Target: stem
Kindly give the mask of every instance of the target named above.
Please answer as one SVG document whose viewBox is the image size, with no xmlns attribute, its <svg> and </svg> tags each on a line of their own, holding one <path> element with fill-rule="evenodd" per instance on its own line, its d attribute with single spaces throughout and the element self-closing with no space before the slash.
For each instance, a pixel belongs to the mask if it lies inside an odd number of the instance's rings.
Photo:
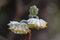
<svg viewBox="0 0 60 40">
<path fill-rule="evenodd" d="M 27 40 L 31 40 L 31 34 L 30 31 L 27 35 Z"/>
<path fill-rule="evenodd" d="M 29 17 L 30 19 L 30 17 L 32 18 L 36 17 L 35 18 L 39 19 L 40 18 L 36 15 L 31 15 L 30 13 Z"/>
<path fill-rule="evenodd" d="M 24 22 L 28 23 L 27 22 L 26 20 L 21 20 L 20 23 Z"/>
<path fill-rule="evenodd" d="M 34 16 L 38 19 L 40 18 L 38 16 Z"/>
</svg>

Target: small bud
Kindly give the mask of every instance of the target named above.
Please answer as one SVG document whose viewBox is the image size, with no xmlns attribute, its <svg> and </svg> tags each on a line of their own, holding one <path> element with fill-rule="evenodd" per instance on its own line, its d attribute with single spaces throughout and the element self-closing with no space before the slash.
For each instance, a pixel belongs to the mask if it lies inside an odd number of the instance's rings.
<svg viewBox="0 0 60 40">
<path fill-rule="evenodd" d="M 34 6 L 31 6 L 29 10 L 30 14 L 30 15 L 34 16 L 37 15 L 39 10 L 36 6 L 37 5 L 32 5 Z"/>
</svg>

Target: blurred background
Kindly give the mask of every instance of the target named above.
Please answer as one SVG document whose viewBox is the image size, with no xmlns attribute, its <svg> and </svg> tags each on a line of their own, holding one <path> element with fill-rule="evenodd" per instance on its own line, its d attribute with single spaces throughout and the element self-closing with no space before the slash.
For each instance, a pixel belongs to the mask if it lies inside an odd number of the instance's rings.
<svg viewBox="0 0 60 40">
<path fill-rule="evenodd" d="M 10 28 L 6 25 L 10 22 L 8 21 L 14 20 L 19 21 L 23 19 L 28 19 L 29 11 L 29 7 L 33 5 L 36 5 L 39 9 L 39 14 L 38 15 L 40 19 L 43 19 L 48 22 L 47 27 L 46 29 L 40 29 L 39 31 L 37 30 L 32 30 L 31 34 L 32 36 L 31 35 L 31 40 L 60 40 L 60 0 L 0 0 L 0 40 L 24 40 L 26 37 L 26 35 L 17 35 L 13 33 L 7 28 Z M 22 37 L 23 37 L 23 38 L 22 39 Z"/>
</svg>

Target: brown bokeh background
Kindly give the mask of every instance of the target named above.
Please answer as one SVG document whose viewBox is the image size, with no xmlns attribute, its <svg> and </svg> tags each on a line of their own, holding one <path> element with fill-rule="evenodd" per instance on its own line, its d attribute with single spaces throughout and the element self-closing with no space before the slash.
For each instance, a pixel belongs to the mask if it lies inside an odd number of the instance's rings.
<svg viewBox="0 0 60 40">
<path fill-rule="evenodd" d="M 48 22 L 47 27 L 46 29 L 40 29 L 39 31 L 37 30 L 32 30 L 31 33 L 32 37 L 31 35 L 31 40 L 60 40 L 60 0 L 0 0 L 0 40 L 25 40 L 26 37 L 27 39 L 27 35 L 18 35 L 13 33 L 8 29 L 9 27 L 7 25 L 9 22 L 10 21 L 14 20 L 19 21 L 23 19 L 28 19 L 29 11 L 29 7 L 33 5 L 36 5 L 39 9 L 39 14 L 38 15 L 40 19 L 43 19 Z"/>
</svg>

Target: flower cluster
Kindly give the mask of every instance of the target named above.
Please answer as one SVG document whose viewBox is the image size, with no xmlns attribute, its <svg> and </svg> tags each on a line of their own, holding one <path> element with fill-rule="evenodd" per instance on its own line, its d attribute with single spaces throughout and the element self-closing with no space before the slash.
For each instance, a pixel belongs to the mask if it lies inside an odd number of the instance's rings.
<svg viewBox="0 0 60 40">
<path fill-rule="evenodd" d="M 48 23 L 42 19 L 39 19 L 39 17 L 37 15 L 38 14 L 38 8 L 35 5 L 34 6 L 30 7 L 30 16 L 31 18 L 28 19 L 28 20 L 22 20 L 19 23 L 18 21 L 10 21 L 10 23 L 8 24 L 8 26 L 11 26 L 9 28 L 13 32 L 17 34 L 27 34 L 28 32 L 30 32 L 30 28 L 32 28 L 32 29 L 35 28 L 35 29 L 39 29 L 42 28 L 42 29 L 47 27 L 46 24 Z M 31 16 L 33 16 L 32 18 Z M 35 18 L 34 18 L 35 17 Z"/>
<path fill-rule="evenodd" d="M 11 21 L 9 21 L 11 22 L 7 25 L 11 27 L 8 28 L 13 32 L 19 34 L 26 34 L 31 31 L 30 30 L 29 28 L 37 28 L 35 29 L 40 28 L 38 29 L 42 28 L 46 28 L 46 26 L 47 22 L 46 22 L 42 19 L 31 18 L 25 21 L 28 23 L 23 22 Z"/>
</svg>

